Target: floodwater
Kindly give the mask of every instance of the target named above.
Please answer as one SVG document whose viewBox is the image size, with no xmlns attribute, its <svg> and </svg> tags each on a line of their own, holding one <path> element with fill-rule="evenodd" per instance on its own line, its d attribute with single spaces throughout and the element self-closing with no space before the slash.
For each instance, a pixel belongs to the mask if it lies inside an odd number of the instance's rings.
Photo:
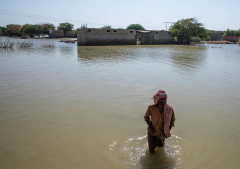
<svg viewBox="0 0 240 169">
<path fill-rule="evenodd" d="M 195 46 L 167 45 L 145 46 L 80 46 L 59 42 L 55 39 L 32 39 L 33 46 L 29 48 L 21 48 L 15 45 L 13 49 L 0 49 L 0 169 L 22 169 L 31 168 L 38 169 L 49 168 L 53 169 L 100 168 L 108 169 L 137 168 L 211 168 L 215 169 L 224 168 L 240 168 L 240 162 L 240 75 L 240 45 L 201 45 Z M 167 139 L 164 148 L 156 148 L 156 154 L 149 154 L 147 144 L 147 125 L 142 118 L 149 104 L 154 103 L 150 98 L 160 89 L 165 90 L 168 95 L 168 102 L 174 109 L 176 117 L 175 126 L 172 130 L 172 137 Z M 54 47 L 46 47 L 45 44 L 54 44 Z"/>
</svg>

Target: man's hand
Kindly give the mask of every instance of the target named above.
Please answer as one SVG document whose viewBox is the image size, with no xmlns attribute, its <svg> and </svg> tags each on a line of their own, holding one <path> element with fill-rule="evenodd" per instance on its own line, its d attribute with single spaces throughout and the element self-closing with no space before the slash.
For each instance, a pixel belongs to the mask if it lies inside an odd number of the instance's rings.
<svg viewBox="0 0 240 169">
<path fill-rule="evenodd" d="M 150 133 L 154 133 L 154 129 L 152 125 L 152 122 L 148 120 L 149 121 L 146 121 L 149 127 Z"/>
</svg>

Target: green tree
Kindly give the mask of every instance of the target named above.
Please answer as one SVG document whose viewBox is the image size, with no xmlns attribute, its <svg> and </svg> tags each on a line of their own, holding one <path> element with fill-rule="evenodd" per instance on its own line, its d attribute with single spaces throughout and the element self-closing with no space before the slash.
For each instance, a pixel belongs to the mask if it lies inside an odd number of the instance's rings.
<svg viewBox="0 0 240 169">
<path fill-rule="evenodd" d="M 77 34 L 77 29 L 73 29 L 75 30 L 72 30 L 73 34 Z"/>
<path fill-rule="evenodd" d="M 0 35 L 4 34 L 3 33 L 1 27 L 0 30 Z"/>
<path fill-rule="evenodd" d="M 129 27 L 128 25 L 126 29 L 131 29 L 142 30 L 146 30 L 142 25 L 138 24 L 130 24 Z"/>
<path fill-rule="evenodd" d="M 2 31 L 2 35 L 6 35 L 5 30 L 6 32 L 6 27 L 0 27 L 0 28 Z"/>
<path fill-rule="evenodd" d="M 234 35 L 237 36 L 235 37 L 240 36 L 240 30 L 238 30 L 234 32 Z"/>
<path fill-rule="evenodd" d="M 205 29 L 206 30 L 202 32 L 199 36 L 202 40 L 209 40 L 210 38 L 210 34 L 214 33 L 213 32 L 209 30 Z"/>
<path fill-rule="evenodd" d="M 111 29 L 113 28 L 109 25 L 104 25 L 104 26 L 100 28 L 102 29 Z"/>
<path fill-rule="evenodd" d="M 236 30 L 236 31 L 228 29 L 227 30 L 223 35 L 224 36 L 240 36 L 240 30 Z"/>
<path fill-rule="evenodd" d="M 231 34 L 230 29 L 227 29 L 226 33 L 225 31 L 225 36 L 231 36 Z"/>
<path fill-rule="evenodd" d="M 21 25 L 10 24 L 6 26 L 5 34 L 9 36 L 20 36 L 20 34 L 21 36 L 20 31 L 22 27 Z"/>
<path fill-rule="evenodd" d="M 31 24 L 25 24 L 25 26 L 24 24 L 20 30 L 20 34 L 22 35 L 25 35 L 23 32 L 24 29 L 30 25 Z"/>
<path fill-rule="evenodd" d="M 55 30 L 55 26 L 51 23 L 42 23 L 41 25 L 42 29 L 42 33 L 46 35 L 47 34 L 49 34 L 49 30 Z"/>
<path fill-rule="evenodd" d="M 226 29 L 228 30 L 222 35 L 225 36 L 230 36 L 231 34 L 230 29 Z"/>
<path fill-rule="evenodd" d="M 58 27 L 56 28 L 59 30 L 63 30 L 65 35 L 66 32 L 67 34 L 67 32 L 72 30 L 74 26 L 73 24 L 67 22 L 65 23 L 60 23 Z"/>
<path fill-rule="evenodd" d="M 198 22 L 196 18 L 186 18 L 188 19 L 183 19 L 178 21 L 170 28 L 171 34 L 172 37 L 176 39 L 180 42 L 185 42 L 190 43 L 190 41 L 193 37 L 197 37 L 200 36 L 204 39 L 209 39 L 209 35 L 210 31 L 209 31 L 202 26 L 204 26 L 203 24 Z"/>
<path fill-rule="evenodd" d="M 36 25 L 38 24 L 34 25 L 31 25 L 27 24 L 22 27 L 24 27 L 22 31 L 22 35 L 29 35 L 30 37 L 37 36 L 35 35 L 40 36 L 42 33 L 42 29 L 41 25 Z"/>
</svg>

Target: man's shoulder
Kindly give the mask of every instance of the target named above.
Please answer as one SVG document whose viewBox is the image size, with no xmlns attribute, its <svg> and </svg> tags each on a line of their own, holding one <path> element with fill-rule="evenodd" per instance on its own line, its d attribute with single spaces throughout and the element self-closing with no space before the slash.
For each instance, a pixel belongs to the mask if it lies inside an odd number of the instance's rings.
<svg viewBox="0 0 240 169">
<path fill-rule="evenodd" d="M 155 106 L 155 104 L 151 104 L 147 107 L 150 108 L 156 107 Z"/>
</svg>

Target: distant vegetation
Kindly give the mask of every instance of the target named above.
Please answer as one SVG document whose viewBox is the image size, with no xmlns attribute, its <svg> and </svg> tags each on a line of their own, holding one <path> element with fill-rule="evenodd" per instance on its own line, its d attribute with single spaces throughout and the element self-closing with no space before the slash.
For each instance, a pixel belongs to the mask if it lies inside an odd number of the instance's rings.
<svg viewBox="0 0 240 169">
<path fill-rule="evenodd" d="M 126 29 L 131 29 L 142 30 L 146 30 L 142 25 L 138 24 L 130 24 L 129 27 L 128 25 Z"/>
<path fill-rule="evenodd" d="M 26 35 L 32 37 L 36 36 L 40 36 L 41 33 L 42 35 L 42 30 L 41 25 L 35 25 L 25 24 L 25 26 L 24 24 L 20 30 L 20 34 L 22 35 Z"/>
<path fill-rule="evenodd" d="M 106 26 L 101 27 L 101 29 L 111 29 L 113 28 L 109 25 L 104 25 Z"/>
<path fill-rule="evenodd" d="M 45 35 L 45 34 L 49 34 L 49 30 L 55 30 L 55 26 L 51 23 L 45 23 L 41 24 L 42 33 Z"/>
<path fill-rule="evenodd" d="M 21 36 L 20 31 L 22 27 L 21 25 L 9 24 L 8 26 L 7 24 L 5 31 L 3 32 L 7 35 L 12 36 Z"/>
<path fill-rule="evenodd" d="M 237 36 L 235 37 L 240 36 L 240 29 L 238 30 L 233 30 L 227 29 L 227 31 L 222 35 L 225 36 Z"/>
<path fill-rule="evenodd" d="M 65 23 L 60 23 L 58 27 L 56 28 L 59 30 L 63 30 L 64 32 L 64 34 L 68 32 L 72 31 L 72 30 L 74 26 L 73 24 L 67 22 Z"/>
<path fill-rule="evenodd" d="M 177 41 L 182 42 L 190 43 L 190 40 L 194 37 L 200 37 L 205 40 L 211 38 L 209 37 L 210 31 L 206 29 L 205 29 L 203 24 L 198 22 L 196 18 L 189 18 L 187 19 L 183 19 L 178 21 L 171 27 L 169 31 L 171 31 L 171 36 L 177 40 Z"/>
<path fill-rule="evenodd" d="M 77 34 L 77 29 L 73 29 L 75 30 L 72 30 L 73 34 Z"/>
<path fill-rule="evenodd" d="M 5 26 L 7 27 L 1 27 L 0 25 L 0 35 L 9 36 L 29 36 L 31 37 L 43 35 L 47 35 L 49 34 L 49 30 L 54 30 L 57 28 L 51 23 L 43 23 L 39 24 L 34 24 L 36 25 L 28 24 L 22 25 L 14 24 L 10 24 Z M 72 30 L 74 25 L 66 22 L 67 23 L 60 23 L 58 27 L 57 26 L 58 30 L 63 30 L 64 32 L 65 33 L 70 32 L 72 31 L 75 35 L 77 31 L 78 30 Z"/>
</svg>

